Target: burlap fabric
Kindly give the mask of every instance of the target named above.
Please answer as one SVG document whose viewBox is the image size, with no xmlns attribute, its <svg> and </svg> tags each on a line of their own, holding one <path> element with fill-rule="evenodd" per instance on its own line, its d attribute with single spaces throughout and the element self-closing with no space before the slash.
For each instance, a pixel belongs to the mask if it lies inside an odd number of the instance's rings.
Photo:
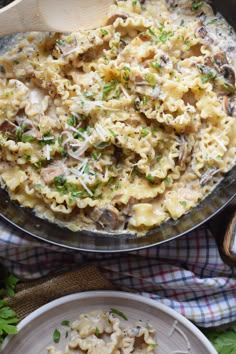
<svg viewBox="0 0 236 354">
<path fill-rule="evenodd" d="M 114 286 L 102 276 L 101 272 L 96 267 L 91 265 L 92 266 L 86 266 L 79 269 L 60 274 L 56 274 L 42 278 L 38 280 L 24 282 L 17 284 L 16 295 L 12 298 L 7 298 L 6 300 L 9 306 L 11 306 L 15 311 L 20 320 L 41 306 L 51 301 L 66 295 L 79 292 L 91 290 L 115 290 Z"/>
</svg>

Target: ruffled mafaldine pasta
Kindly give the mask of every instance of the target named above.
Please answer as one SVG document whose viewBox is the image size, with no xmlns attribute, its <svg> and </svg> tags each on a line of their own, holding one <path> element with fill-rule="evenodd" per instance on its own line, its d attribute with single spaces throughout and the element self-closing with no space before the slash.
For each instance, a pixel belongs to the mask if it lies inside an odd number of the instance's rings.
<svg viewBox="0 0 236 354">
<path fill-rule="evenodd" d="M 235 104 L 235 57 L 236 39 L 234 32 L 220 15 L 215 16 L 210 6 L 202 1 L 178 0 L 166 1 L 158 0 L 134 1 L 119 1 L 111 7 L 102 27 L 92 30 L 66 34 L 52 33 L 46 34 L 30 33 L 16 46 L 0 58 L 0 172 L 1 184 L 9 193 L 11 198 L 18 201 L 22 206 L 33 208 L 37 215 L 74 230 L 93 229 L 116 231 L 128 230 L 140 234 L 170 218 L 177 219 L 196 205 L 234 164 L 236 151 Z"/>
<path fill-rule="evenodd" d="M 70 330 L 67 334 L 66 345 L 64 350 L 59 350 L 53 344 L 47 348 L 47 354 L 71 354 L 75 353 L 94 354 L 129 354 L 133 353 L 138 354 L 154 354 L 158 345 L 155 339 L 156 332 L 150 323 L 139 320 L 135 325 L 131 326 L 124 325 L 118 317 L 113 314 L 116 312 L 122 317 L 127 318 L 120 310 L 112 309 L 113 311 L 106 312 L 104 311 L 95 311 L 85 314 L 81 314 L 78 320 L 74 321 L 70 326 L 69 322 Z M 67 323 L 68 321 L 63 321 Z"/>
</svg>

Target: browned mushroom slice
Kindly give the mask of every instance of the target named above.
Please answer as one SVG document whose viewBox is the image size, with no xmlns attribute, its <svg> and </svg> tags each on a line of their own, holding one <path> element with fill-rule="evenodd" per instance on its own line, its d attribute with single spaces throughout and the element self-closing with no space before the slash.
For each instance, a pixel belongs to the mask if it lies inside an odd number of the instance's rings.
<svg viewBox="0 0 236 354">
<path fill-rule="evenodd" d="M 122 18 L 120 19 L 126 20 L 128 17 L 128 15 L 120 13 L 117 13 L 112 15 L 107 19 L 106 24 L 108 25 L 112 25 L 115 21 L 118 18 Z"/>
<path fill-rule="evenodd" d="M 224 96 L 223 101 L 223 108 L 225 112 L 228 116 L 235 117 L 236 117 L 236 112 L 235 103 L 233 99 L 228 96 Z"/>
<path fill-rule="evenodd" d="M 10 121 L 6 119 L 1 123 L 0 124 L 0 132 L 5 133 L 6 133 L 12 136 L 13 135 L 14 135 L 17 129 L 17 126 L 13 123 Z"/>
<path fill-rule="evenodd" d="M 234 88 L 235 86 L 235 81 L 236 77 L 235 76 L 235 72 L 233 67 L 227 64 L 226 64 L 221 67 L 221 72 L 224 77 L 227 81 L 228 84 L 233 86 Z"/>
<path fill-rule="evenodd" d="M 208 33 L 205 26 L 201 24 L 200 23 L 195 32 L 196 34 L 197 35 L 203 39 L 204 38 L 208 35 Z"/>
<path fill-rule="evenodd" d="M 221 51 L 217 53 L 213 56 L 213 60 L 215 64 L 219 67 L 224 66 L 222 65 L 228 64 L 228 61 L 226 55 L 223 51 Z"/>
<path fill-rule="evenodd" d="M 108 229 L 113 230 L 117 229 L 120 223 L 119 216 L 119 212 L 115 207 L 111 206 L 110 206 L 106 208 L 100 208 L 102 209 L 96 208 L 94 209 L 91 214 L 91 219 L 95 221 L 98 226 L 99 227 L 103 229 L 110 230 Z"/>
<path fill-rule="evenodd" d="M 49 184 L 53 182 L 55 177 L 63 176 L 65 173 L 65 167 L 63 164 L 59 164 L 57 165 L 52 165 L 48 167 L 42 169 L 40 175 L 46 184 Z"/>
</svg>

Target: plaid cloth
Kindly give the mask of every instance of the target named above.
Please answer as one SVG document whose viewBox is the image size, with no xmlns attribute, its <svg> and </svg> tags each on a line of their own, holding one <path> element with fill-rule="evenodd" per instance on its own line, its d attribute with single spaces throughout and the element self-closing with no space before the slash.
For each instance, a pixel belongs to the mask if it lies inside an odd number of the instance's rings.
<svg viewBox="0 0 236 354">
<path fill-rule="evenodd" d="M 12 272 L 22 279 L 34 279 L 59 270 L 67 270 L 80 265 L 91 263 L 96 264 L 113 284 L 126 291 L 129 290 L 158 301 L 174 309 L 201 327 L 211 327 L 230 323 L 236 320 L 236 283 L 235 268 L 227 266 L 220 257 L 215 240 L 210 231 L 204 226 L 182 237 L 156 247 L 134 252 L 117 254 L 98 254 L 74 251 L 51 245 L 34 239 L 5 225 L 0 223 L 0 262 Z"/>
</svg>

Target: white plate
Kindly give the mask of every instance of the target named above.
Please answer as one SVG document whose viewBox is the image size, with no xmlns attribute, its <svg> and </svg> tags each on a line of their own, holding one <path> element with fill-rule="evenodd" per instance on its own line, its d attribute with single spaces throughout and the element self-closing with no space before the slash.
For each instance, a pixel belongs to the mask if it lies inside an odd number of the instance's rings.
<svg viewBox="0 0 236 354">
<path fill-rule="evenodd" d="M 53 344 L 53 333 L 56 328 L 61 331 L 61 338 L 60 343 L 56 345 L 59 350 L 63 348 L 66 327 L 60 325 L 63 320 L 75 320 L 79 314 L 97 310 L 108 310 L 112 307 L 118 309 L 124 313 L 132 323 L 140 319 L 150 321 L 157 333 L 156 338 L 158 345 L 156 350 L 157 354 L 188 354 L 217 354 L 214 348 L 204 335 L 191 322 L 175 311 L 156 301 L 145 298 L 141 296 L 124 292 L 104 291 L 92 291 L 74 294 L 57 299 L 43 306 L 32 313 L 19 323 L 18 327 L 19 331 L 17 335 L 8 338 L 5 342 L 2 354 L 41 354 L 46 353 L 45 349 L 49 344 Z M 189 343 L 190 349 L 187 348 Z"/>
</svg>

